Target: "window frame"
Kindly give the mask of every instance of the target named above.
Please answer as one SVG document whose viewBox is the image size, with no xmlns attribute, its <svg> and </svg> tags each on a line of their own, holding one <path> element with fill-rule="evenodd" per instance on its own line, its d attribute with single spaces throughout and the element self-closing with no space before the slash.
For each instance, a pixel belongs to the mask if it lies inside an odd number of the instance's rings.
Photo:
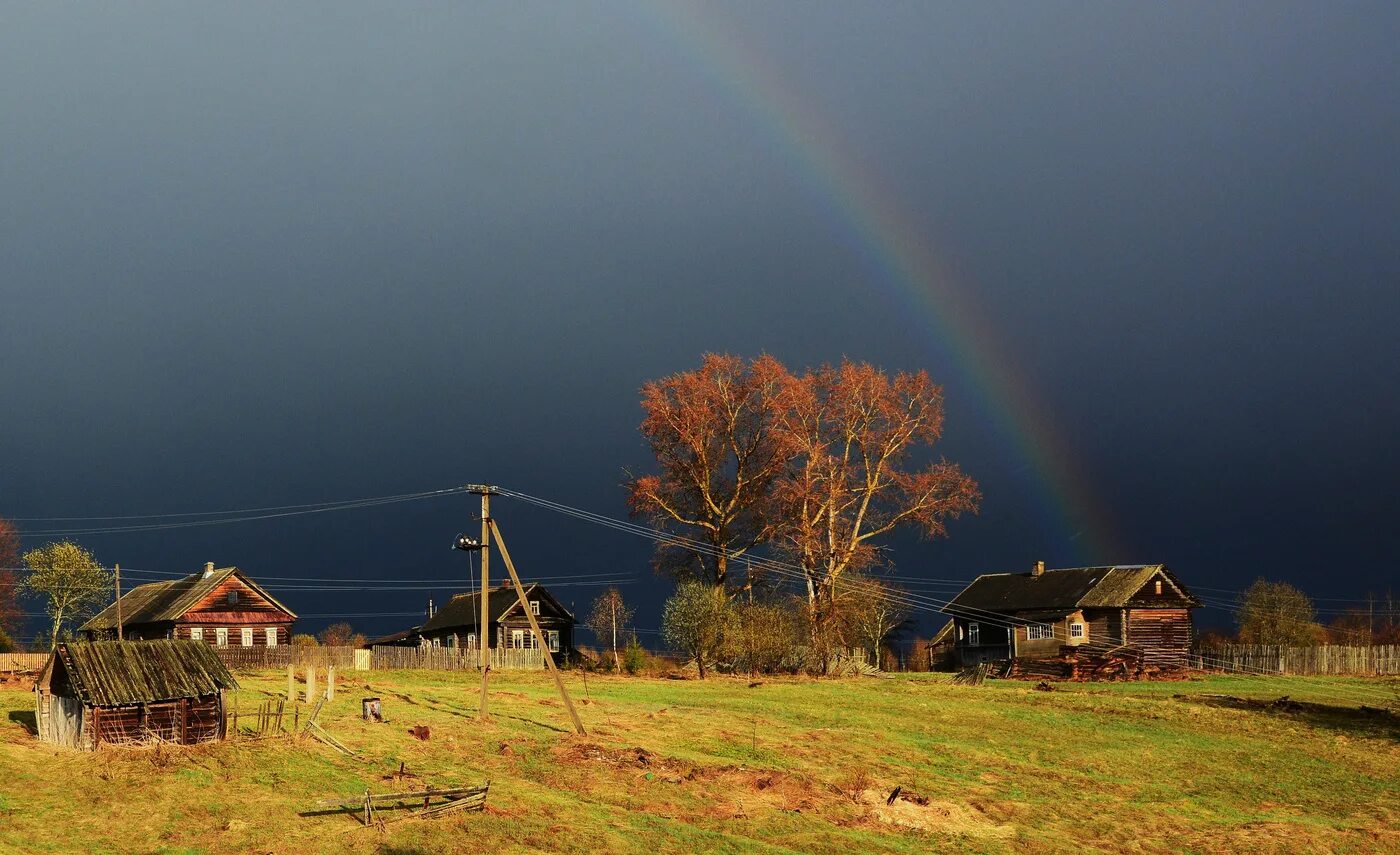
<svg viewBox="0 0 1400 855">
<path fill-rule="evenodd" d="M 969 622 L 967 625 L 967 646 L 974 647 L 980 646 L 980 623 L 976 622 Z"/>
<path fill-rule="evenodd" d="M 552 654 L 560 651 L 560 634 L 558 630 L 547 630 L 546 635 L 548 648 Z"/>
<path fill-rule="evenodd" d="M 189 631 L 191 640 L 203 641 L 203 627 L 191 627 Z"/>
<path fill-rule="evenodd" d="M 228 647 L 228 627 L 217 627 L 215 630 L 215 643 L 217 647 Z"/>
<path fill-rule="evenodd" d="M 1069 636 L 1071 640 L 1078 639 L 1085 639 L 1087 636 L 1087 627 L 1085 623 L 1076 621 L 1069 624 Z"/>
<path fill-rule="evenodd" d="M 269 647 L 269 648 L 278 646 L 279 642 L 278 637 L 278 630 L 274 627 L 267 627 L 264 632 L 265 646 Z"/>
<path fill-rule="evenodd" d="M 253 647 L 255 640 L 254 631 L 252 627 L 242 627 L 240 633 L 241 646 L 245 648 Z"/>
<path fill-rule="evenodd" d="M 529 600 L 531 611 L 535 616 L 541 616 L 541 609 L 540 600 Z"/>
<path fill-rule="evenodd" d="M 226 605 L 238 605 L 240 600 L 238 589 L 231 589 L 226 592 Z"/>
<path fill-rule="evenodd" d="M 525 649 L 525 630 L 517 629 L 512 629 L 510 637 L 511 642 L 510 645 L 511 649 Z"/>
<path fill-rule="evenodd" d="M 1054 624 L 1033 623 L 1026 626 L 1026 637 L 1028 641 L 1035 640 L 1052 640 L 1056 637 Z"/>
</svg>

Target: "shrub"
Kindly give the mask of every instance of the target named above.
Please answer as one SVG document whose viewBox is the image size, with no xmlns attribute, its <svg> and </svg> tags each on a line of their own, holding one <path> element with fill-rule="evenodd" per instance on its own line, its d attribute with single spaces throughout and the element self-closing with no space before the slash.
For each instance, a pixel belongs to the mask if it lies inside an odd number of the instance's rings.
<svg viewBox="0 0 1400 855">
<path fill-rule="evenodd" d="M 635 676 L 646 667 L 648 658 L 647 652 L 639 642 L 634 634 L 628 638 L 622 656 L 622 666 L 627 674 Z"/>
</svg>

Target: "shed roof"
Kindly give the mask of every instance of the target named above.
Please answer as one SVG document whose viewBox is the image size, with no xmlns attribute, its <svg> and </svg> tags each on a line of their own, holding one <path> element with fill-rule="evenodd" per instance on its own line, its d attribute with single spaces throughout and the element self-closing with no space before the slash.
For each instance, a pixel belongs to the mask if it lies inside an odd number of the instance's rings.
<svg viewBox="0 0 1400 855">
<path fill-rule="evenodd" d="M 48 687 L 57 661 L 61 661 L 76 695 L 85 703 L 100 706 L 118 706 L 208 696 L 222 689 L 237 688 L 238 684 L 212 648 L 203 641 L 159 639 L 140 641 L 108 641 L 88 643 L 63 643 L 58 646 L 40 677 L 40 685 Z"/>
<path fill-rule="evenodd" d="M 942 610 L 951 613 L 972 610 L 1000 613 L 1031 611 L 1067 613 L 1080 608 L 1120 608 L 1159 572 L 1190 601 L 1197 601 L 1164 564 L 1121 565 L 1048 570 L 1039 576 L 1029 573 L 986 574 L 978 577 Z"/>
<path fill-rule="evenodd" d="M 296 616 L 236 566 L 215 570 L 207 576 L 201 571 L 180 579 L 139 585 L 121 597 L 122 621 L 124 625 L 177 621 L 191 608 L 226 580 L 236 575 L 238 579 L 295 620 Z M 81 626 L 80 630 L 100 630 L 115 629 L 117 625 L 117 608 L 115 602 Z"/>
</svg>

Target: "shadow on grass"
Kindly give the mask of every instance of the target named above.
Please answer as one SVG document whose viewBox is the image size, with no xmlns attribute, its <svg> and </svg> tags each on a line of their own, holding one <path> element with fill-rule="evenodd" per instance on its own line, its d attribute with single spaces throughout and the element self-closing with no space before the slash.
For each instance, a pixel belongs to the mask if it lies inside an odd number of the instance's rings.
<svg viewBox="0 0 1400 855">
<path fill-rule="evenodd" d="M 1286 696 L 1271 701 L 1212 694 L 1177 694 L 1175 699 L 1216 707 L 1290 716 L 1313 726 L 1347 731 L 1358 735 L 1379 736 L 1400 742 L 1400 715 L 1385 709 L 1367 706 L 1341 706 L 1293 700 Z"/>
<path fill-rule="evenodd" d="M 433 855 L 433 851 L 419 847 L 413 846 L 406 846 L 383 844 L 376 851 L 376 855 Z"/>
<path fill-rule="evenodd" d="M 8 718 L 13 722 L 17 723 L 26 728 L 30 735 L 37 736 L 37 718 L 35 711 L 16 710 L 8 712 Z"/>
</svg>

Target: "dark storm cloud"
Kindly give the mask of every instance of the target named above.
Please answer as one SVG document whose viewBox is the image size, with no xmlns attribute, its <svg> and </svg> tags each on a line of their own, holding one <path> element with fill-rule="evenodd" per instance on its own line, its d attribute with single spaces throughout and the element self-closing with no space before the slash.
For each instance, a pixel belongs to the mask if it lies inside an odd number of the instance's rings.
<svg viewBox="0 0 1400 855">
<path fill-rule="evenodd" d="M 0 359 L 6 416 L 0 429 L 0 515 L 24 516 L 200 510 L 395 493 L 487 479 L 620 517 L 622 467 L 645 468 L 635 391 L 645 379 L 692 366 L 704 350 L 769 351 L 797 366 L 851 355 L 896 369 L 928 367 L 950 393 L 946 453 L 983 481 L 984 514 L 955 524 L 948 543 L 893 542 L 900 573 L 952 577 L 1073 559 L 1075 531 L 1050 531 L 1025 458 L 994 431 L 963 366 L 867 262 L 818 181 L 751 108 L 678 22 L 628 5 L 260 6 L 40 6 L 0 7 Z M 1396 13 L 1390 4 L 884 6 L 700 6 L 844 137 L 998 325 L 1115 526 L 1125 561 L 1168 561 L 1189 581 L 1235 589 L 1262 572 L 1345 597 L 1393 582 L 1400 366 L 1392 328 L 1399 306 Z M 471 501 L 454 501 L 211 529 L 85 537 L 106 562 L 181 571 L 215 559 L 268 575 L 379 578 L 461 575 L 450 535 L 471 525 Z M 548 574 L 624 569 L 656 618 L 644 543 L 503 503 L 499 513 L 522 564 Z M 421 593 L 365 600 L 305 592 L 293 607 L 307 613 L 415 610 Z"/>
</svg>

